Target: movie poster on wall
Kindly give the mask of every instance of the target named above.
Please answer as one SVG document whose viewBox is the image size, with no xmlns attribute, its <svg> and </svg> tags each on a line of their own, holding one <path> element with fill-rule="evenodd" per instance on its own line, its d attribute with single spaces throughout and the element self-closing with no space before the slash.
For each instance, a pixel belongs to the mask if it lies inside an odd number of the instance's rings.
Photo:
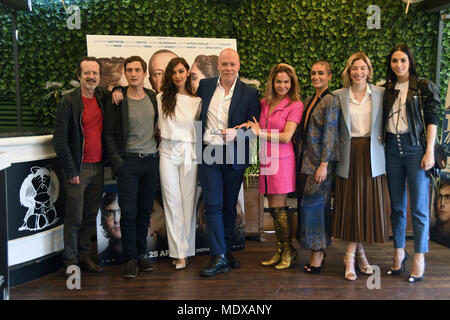
<svg viewBox="0 0 450 320">
<path fill-rule="evenodd" d="M 88 55 L 98 57 L 102 65 L 102 75 L 100 85 L 111 88 L 120 85 L 127 85 L 123 72 L 123 65 L 125 58 L 134 55 L 141 56 L 148 66 L 148 75 L 144 82 L 145 87 L 158 91 L 161 84 L 161 76 L 167 64 L 172 58 L 177 56 L 185 58 L 191 68 L 192 86 L 195 92 L 201 79 L 218 76 L 218 56 L 221 50 L 228 48 L 237 49 L 235 39 L 186 38 L 164 37 L 91 35 L 90 35 L 86 35 Z M 102 198 L 102 202 L 97 219 L 97 236 L 99 260 L 101 264 L 121 263 L 120 220 L 120 209 L 117 202 L 117 185 L 106 184 Z M 147 238 L 147 258 L 156 259 L 169 256 L 166 229 L 161 192 L 159 191 L 155 194 L 154 210 L 151 215 L 149 231 Z M 196 255 L 209 253 L 207 234 L 205 223 L 201 188 L 198 187 L 196 198 Z M 241 187 L 238 201 L 235 236 L 233 250 L 240 250 L 245 248 L 245 228 L 243 187 Z"/>
<path fill-rule="evenodd" d="M 88 35 L 86 35 L 88 55 L 98 57 L 102 63 L 103 73 L 100 85 L 108 87 L 119 85 L 126 85 L 126 81 L 123 75 L 123 62 L 125 58 L 135 55 L 141 56 L 147 64 L 148 70 L 147 78 L 145 79 L 144 86 L 158 92 L 160 87 L 161 76 L 168 62 L 176 56 L 183 57 L 191 67 L 192 81 L 193 88 L 197 90 L 199 79 L 218 76 L 217 62 L 220 51 L 226 48 L 232 48 L 237 50 L 236 39 L 195 38 L 165 37 L 131 36 Z"/>
<path fill-rule="evenodd" d="M 430 220 L 430 239 L 433 241 L 446 246 L 450 248 L 450 160 L 450 108 L 449 93 L 447 93 L 447 98 L 443 128 L 443 134 L 442 141 L 443 145 L 447 151 L 447 165 L 445 169 L 440 172 L 440 177 L 437 190 L 433 187 L 433 192 L 432 203 L 434 204 L 431 209 Z"/>
</svg>

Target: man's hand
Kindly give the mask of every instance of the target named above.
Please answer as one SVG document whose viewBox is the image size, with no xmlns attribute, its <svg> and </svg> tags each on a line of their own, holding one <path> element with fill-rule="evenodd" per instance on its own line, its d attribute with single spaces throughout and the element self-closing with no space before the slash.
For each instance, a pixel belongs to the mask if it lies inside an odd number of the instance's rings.
<svg viewBox="0 0 450 320">
<path fill-rule="evenodd" d="M 80 184 L 80 180 L 79 176 L 75 176 L 75 177 L 68 179 L 68 182 L 71 184 Z"/>
<path fill-rule="evenodd" d="M 121 102 L 123 100 L 123 96 L 122 91 L 117 89 L 112 92 L 112 100 L 113 104 L 117 105 L 118 106 Z"/>
<path fill-rule="evenodd" d="M 236 136 L 237 132 L 237 130 L 233 128 L 226 128 L 228 129 L 224 129 L 222 133 L 222 137 L 225 142 L 229 142 L 234 140 Z"/>
</svg>

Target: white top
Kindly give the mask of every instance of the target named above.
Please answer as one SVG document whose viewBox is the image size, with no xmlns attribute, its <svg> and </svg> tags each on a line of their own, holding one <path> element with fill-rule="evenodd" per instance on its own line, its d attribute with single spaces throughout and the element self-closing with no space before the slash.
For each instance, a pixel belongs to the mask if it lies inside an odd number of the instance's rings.
<svg viewBox="0 0 450 320">
<path fill-rule="evenodd" d="M 409 81 L 401 83 L 397 82 L 395 86 L 395 89 L 400 91 L 393 105 L 390 113 L 388 122 L 387 131 L 391 133 L 398 134 L 409 133 L 409 128 L 407 118 L 406 105 L 407 95 L 409 87 Z"/>
<path fill-rule="evenodd" d="M 199 119 L 201 108 L 201 97 L 194 97 L 182 94 L 177 94 L 176 98 L 175 115 L 171 118 L 165 116 L 162 109 L 162 102 L 161 97 L 162 93 L 157 94 L 158 120 L 158 126 L 162 140 L 159 147 L 160 156 L 164 156 L 168 158 L 184 162 L 188 167 L 188 171 L 191 165 L 192 159 L 196 159 L 195 148 L 195 121 Z M 199 121 L 199 130 L 201 133 L 201 124 Z"/>
<path fill-rule="evenodd" d="M 220 83 L 220 76 L 217 83 L 216 89 L 211 99 L 206 117 L 206 121 L 205 132 L 203 138 L 204 143 L 206 144 L 223 145 L 224 143 L 222 136 L 217 134 L 212 134 L 211 131 L 216 132 L 227 129 L 228 125 L 228 116 L 231 100 L 237 80 L 237 76 L 236 78 L 228 94 L 229 95 L 225 95 L 225 90 Z"/>
<path fill-rule="evenodd" d="M 371 131 L 371 113 L 372 109 L 371 90 L 369 85 L 366 85 L 366 90 L 365 95 L 361 101 L 362 102 L 357 101 L 350 86 L 350 101 L 349 105 L 350 113 L 351 137 L 370 137 Z"/>
<path fill-rule="evenodd" d="M 161 138 L 168 140 L 174 141 L 195 142 L 195 136 L 194 121 L 198 120 L 201 108 L 201 97 L 194 97 L 182 94 L 176 94 L 176 100 L 175 113 L 172 118 L 165 116 L 162 109 L 162 102 L 161 97 L 162 93 L 160 93 L 155 97 L 157 98 L 158 116 L 158 127 L 161 133 Z"/>
</svg>

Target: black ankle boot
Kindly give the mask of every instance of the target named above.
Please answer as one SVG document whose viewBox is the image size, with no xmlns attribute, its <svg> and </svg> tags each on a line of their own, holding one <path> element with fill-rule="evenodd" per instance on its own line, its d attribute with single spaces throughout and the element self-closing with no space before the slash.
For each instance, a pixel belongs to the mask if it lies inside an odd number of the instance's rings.
<svg viewBox="0 0 450 320">
<path fill-rule="evenodd" d="M 201 269 L 200 275 L 205 277 L 214 276 L 220 273 L 230 272 L 230 263 L 223 253 L 219 255 L 217 255 L 211 256 L 211 261 L 209 266 L 202 270 Z"/>
</svg>

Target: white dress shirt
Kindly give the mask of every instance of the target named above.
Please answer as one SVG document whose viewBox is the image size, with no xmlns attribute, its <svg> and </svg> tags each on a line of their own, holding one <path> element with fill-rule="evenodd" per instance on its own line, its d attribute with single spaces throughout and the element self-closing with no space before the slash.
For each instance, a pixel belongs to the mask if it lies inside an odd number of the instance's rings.
<svg viewBox="0 0 450 320">
<path fill-rule="evenodd" d="M 210 102 L 206 117 L 206 122 L 205 131 L 203 139 L 204 143 L 207 144 L 221 145 L 225 144 L 222 135 L 212 134 L 213 131 L 217 133 L 224 130 L 228 128 L 228 116 L 231 100 L 237 80 L 237 76 L 236 78 L 228 94 L 229 95 L 225 95 L 225 88 L 221 85 L 219 76 L 216 88 Z"/>
<path fill-rule="evenodd" d="M 393 105 L 390 113 L 388 122 L 387 131 L 391 133 L 398 134 L 409 133 L 409 128 L 407 119 L 406 104 L 407 95 L 409 87 L 409 80 L 402 83 L 396 82 L 395 89 L 400 91 Z"/>
<path fill-rule="evenodd" d="M 371 131 L 371 115 L 372 107 L 371 90 L 369 85 L 367 85 L 365 94 L 361 102 L 358 102 L 353 93 L 351 87 L 349 88 L 350 92 L 349 94 L 350 98 L 349 106 L 350 111 L 351 133 L 351 137 L 370 137 Z"/>
</svg>

